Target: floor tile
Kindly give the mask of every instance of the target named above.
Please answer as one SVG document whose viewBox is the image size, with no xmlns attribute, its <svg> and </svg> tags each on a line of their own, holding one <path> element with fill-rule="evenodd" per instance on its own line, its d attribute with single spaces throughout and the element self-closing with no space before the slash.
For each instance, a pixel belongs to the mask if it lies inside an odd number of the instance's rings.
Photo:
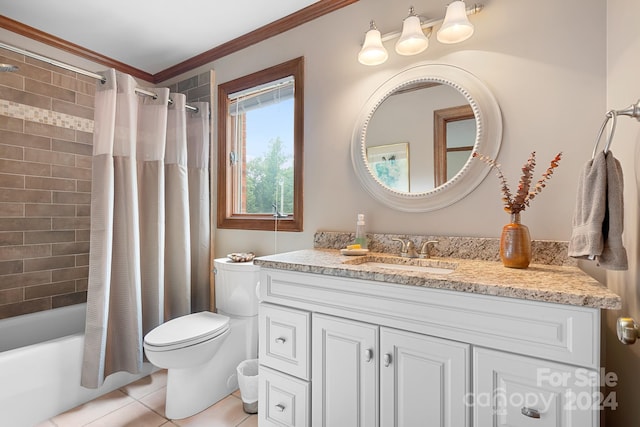
<svg viewBox="0 0 640 427">
<path fill-rule="evenodd" d="M 228 396 L 209 408 L 191 417 L 179 420 L 173 420 L 174 423 L 181 427 L 209 427 L 213 426 L 218 427 L 235 427 L 246 419 L 249 416 L 242 410 L 242 401 L 234 396 Z"/>
<path fill-rule="evenodd" d="M 138 402 L 133 402 L 94 421 L 86 425 L 86 427 L 158 427 L 166 423 L 166 419 L 145 406 Z"/>
<path fill-rule="evenodd" d="M 164 387 L 166 387 L 167 379 L 167 370 L 160 370 L 123 387 L 120 390 L 135 399 L 139 399 L 146 395 Z"/>
<path fill-rule="evenodd" d="M 239 424 L 238 425 L 237 427 L 258 427 L 258 416 L 256 415 L 250 415 L 246 420 Z"/>
<path fill-rule="evenodd" d="M 70 410 L 51 419 L 56 426 L 61 427 L 70 427 L 83 426 L 135 401 L 120 390 L 115 390 L 98 398 Z"/>
<path fill-rule="evenodd" d="M 140 402 L 155 412 L 164 417 L 165 417 L 166 388 L 162 388 L 139 399 Z"/>
</svg>

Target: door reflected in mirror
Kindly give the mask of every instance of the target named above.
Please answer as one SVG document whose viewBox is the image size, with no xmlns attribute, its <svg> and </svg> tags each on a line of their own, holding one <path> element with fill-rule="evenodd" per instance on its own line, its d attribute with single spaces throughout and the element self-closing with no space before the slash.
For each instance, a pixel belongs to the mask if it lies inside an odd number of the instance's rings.
<svg viewBox="0 0 640 427">
<path fill-rule="evenodd" d="M 451 179 L 462 169 L 473 151 L 477 131 L 475 117 L 472 108 L 467 104 L 459 106 L 434 111 L 434 179 L 436 187 L 442 185 Z"/>
<path fill-rule="evenodd" d="M 419 81 L 394 91 L 376 108 L 367 127 L 365 140 L 368 154 L 374 147 L 388 147 L 403 143 L 407 143 L 407 168 L 399 169 L 399 163 L 387 160 L 386 166 L 393 166 L 393 172 L 408 173 L 408 181 L 404 184 L 403 176 L 399 175 L 397 180 L 387 174 L 389 168 L 381 168 L 380 159 L 376 159 L 376 164 L 369 163 L 369 167 L 381 184 L 398 191 L 416 193 L 426 192 L 445 183 L 449 177 L 455 176 L 467 162 L 476 139 L 475 130 L 475 122 L 473 112 L 465 97 L 457 90 L 449 85 L 426 81 Z M 466 107 L 465 113 L 470 112 L 465 118 L 470 118 L 473 126 L 473 133 L 468 141 L 449 142 L 443 137 L 445 151 L 441 153 L 442 148 L 436 145 L 437 134 L 446 134 L 447 128 L 438 129 L 440 117 L 434 112 L 459 111 L 460 106 Z M 455 135 L 461 134 L 457 130 L 449 129 Z M 460 120 L 451 118 L 450 123 Z"/>
</svg>

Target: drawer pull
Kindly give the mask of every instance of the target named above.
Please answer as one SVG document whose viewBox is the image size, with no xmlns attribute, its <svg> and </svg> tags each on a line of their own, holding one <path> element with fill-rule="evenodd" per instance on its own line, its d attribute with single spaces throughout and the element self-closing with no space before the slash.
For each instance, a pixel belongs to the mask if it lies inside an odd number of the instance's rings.
<svg viewBox="0 0 640 427">
<path fill-rule="evenodd" d="M 384 365 L 385 367 L 389 367 L 391 363 L 392 359 L 392 358 L 391 354 L 388 354 L 388 353 L 384 355 L 383 359 Z"/>
<path fill-rule="evenodd" d="M 540 413 L 538 410 L 531 408 L 523 407 L 521 410 L 522 415 L 532 418 L 539 419 L 540 417 Z"/>
<path fill-rule="evenodd" d="M 285 408 L 286 407 L 282 404 L 277 404 L 276 406 L 275 404 L 275 409 L 279 412 L 284 412 Z"/>
<path fill-rule="evenodd" d="M 286 339 L 282 337 L 278 337 L 280 338 L 276 338 L 275 341 L 278 344 L 284 344 L 286 341 Z"/>
<path fill-rule="evenodd" d="M 368 349 L 366 350 L 365 351 L 365 362 L 369 363 L 370 362 L 372 361 L 373 357 L 373 351 L 372 349 Z"/>
</svg>

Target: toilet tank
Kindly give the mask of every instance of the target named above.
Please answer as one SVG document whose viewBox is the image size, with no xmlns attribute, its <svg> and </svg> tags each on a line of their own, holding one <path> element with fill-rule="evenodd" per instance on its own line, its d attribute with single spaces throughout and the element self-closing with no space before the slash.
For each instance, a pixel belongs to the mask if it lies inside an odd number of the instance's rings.
<svg viewBox="0 0 640 427">
<path fill-rule="evenodd" d="M 253 262 L 234 262 L 227 258 L 214 259 L 215 287 L 215 298 L 217 310 L 225 314 L 243 316 L 254 316 L 258 314 L 258 299 L 256 293 L 256 289 L 259 279 L 259 266 L 253 264 Z"/>
</svg>

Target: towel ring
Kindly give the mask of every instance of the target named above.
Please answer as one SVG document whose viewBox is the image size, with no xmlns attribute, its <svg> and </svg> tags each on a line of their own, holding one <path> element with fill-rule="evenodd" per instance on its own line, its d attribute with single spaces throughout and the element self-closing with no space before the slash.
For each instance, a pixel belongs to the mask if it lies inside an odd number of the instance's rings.
<svg viewBox="0 0 640 427">
<path fill-rule="evenodd" d="M 592 154 L 592 160 L 594 159 L 597 152 L 597 149 L 603 134 L 604 130 L 607 124 L 611 119 L 611 124 L 609 132 L 609 136 L 607 142 L 603 151 L 605 155 L 607 154 L 611 145 L 615 131 L 617 120 L 617 110 L 611 110 L 606 113 L 606 117 L 600 128 L 595 144 Z"/>
</svg>

